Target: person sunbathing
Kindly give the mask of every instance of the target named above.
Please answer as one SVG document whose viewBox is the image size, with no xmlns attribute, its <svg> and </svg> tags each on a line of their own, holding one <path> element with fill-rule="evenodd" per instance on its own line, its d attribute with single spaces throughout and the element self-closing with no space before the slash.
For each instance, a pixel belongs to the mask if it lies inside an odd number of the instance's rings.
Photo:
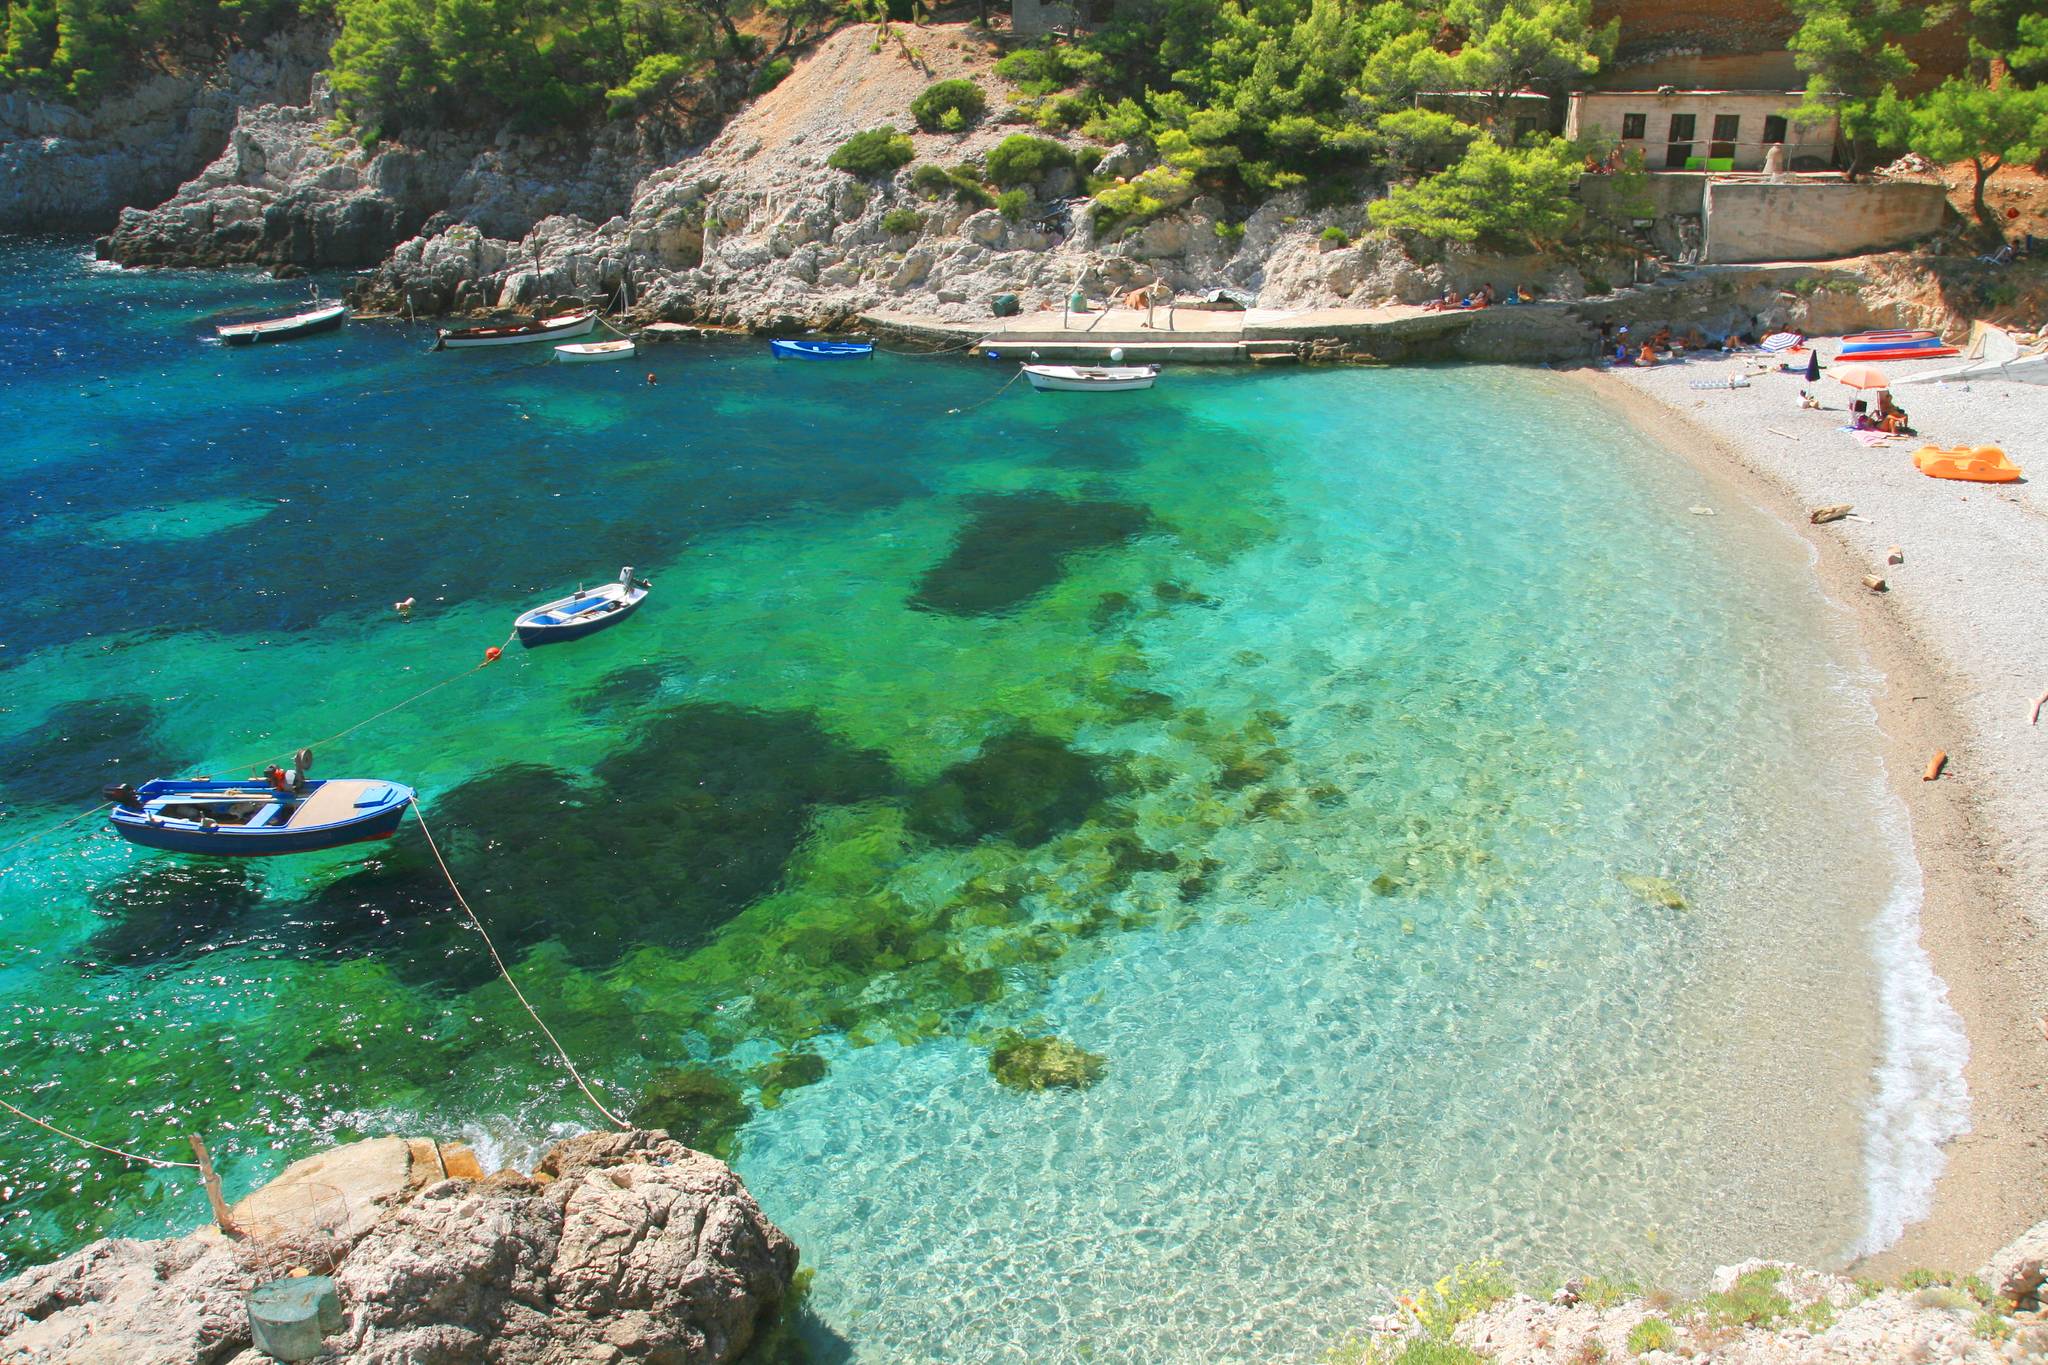
<svg viewBox="0 0 2048 1365">
<path fill-rule="evenodd" d="M 1818 398 L 1802 387 L 1799 394 L 1799 404 L 1802 409 L 1811 410 L 1819 410 L 1822 406 Z"/>
</svg>

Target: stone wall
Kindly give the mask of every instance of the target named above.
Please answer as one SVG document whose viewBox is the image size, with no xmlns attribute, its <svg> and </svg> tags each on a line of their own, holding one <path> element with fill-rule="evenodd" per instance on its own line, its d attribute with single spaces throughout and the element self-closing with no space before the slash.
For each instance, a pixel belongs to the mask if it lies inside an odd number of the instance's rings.
<svg viewBox="0 0 2048 1365">
<path fill-rule="evenodd" d="M 1941 184 L 1906 182 L 1867 183 L 1811 182 L 1787 184 L 1710 179 L 1705 190 L 1705 260 L 1710 263 L 1744 263 L 1787 260 L 1830 260 L 1904 245 L 1941 229 L 1948 212 L 1945 189 Z"/>
</svg>

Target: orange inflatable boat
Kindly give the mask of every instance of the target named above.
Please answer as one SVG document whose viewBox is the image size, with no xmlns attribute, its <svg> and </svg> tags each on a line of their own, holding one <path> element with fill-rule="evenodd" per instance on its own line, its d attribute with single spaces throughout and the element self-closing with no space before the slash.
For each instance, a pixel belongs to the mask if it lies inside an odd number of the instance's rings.
<svg viewBox="0 0 2048 1365">
<path fill-rule="evenodd" d="M 2012 482 L 2021 478 L 2023 471 L 2012 463 L 2000 447 L 1990 446 L 1944 448 L 1928 445 L 1913 453 L 1913 462 L 1921 472 L 1931 477 L 1983 482 Z"/>
</svg>

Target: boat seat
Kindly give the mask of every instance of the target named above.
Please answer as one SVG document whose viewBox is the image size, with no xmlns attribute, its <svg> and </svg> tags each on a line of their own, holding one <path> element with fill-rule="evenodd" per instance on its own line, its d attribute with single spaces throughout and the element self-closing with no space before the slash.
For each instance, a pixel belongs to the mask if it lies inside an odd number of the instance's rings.
<svg viewBox="0 0 2048 1365">
<path fill-rule="evenodd" d="M 287 823 L 287 828 L 302 828 L 333 823 L 353 817 L 360 806 L 376 803 L 370 798 L 373 791 L 388 797 L 389 787 L 387 783 L 364 780 L 327 780 L 312 795 L 300 804 Z"/>
</svg>

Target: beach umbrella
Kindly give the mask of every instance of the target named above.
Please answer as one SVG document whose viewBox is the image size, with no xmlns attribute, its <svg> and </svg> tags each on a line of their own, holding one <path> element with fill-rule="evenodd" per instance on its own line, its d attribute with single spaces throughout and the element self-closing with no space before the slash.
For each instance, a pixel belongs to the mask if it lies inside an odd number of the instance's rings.
<svg viewBox="0 0 2048 1365">
<path fill-rule="evenodd" d="M 1785 351 L 1798 345 L 1804 338 L 1799 334 L 1781 331 L 1765 337 L 1760 344 L 1764 351 L 1774 353 Z"/>
<path fill-rule="evenodd" d="M 1889 388 L 1890 382 L 1882 372 L 1869 365 L 1851 365 L 1833 368 L 1830 372 L 1834 379 L 1850 387 L 1861 390 L 1879 390 Z"/>
<path fill-rule="evenodd" d="M 1820 375 L 1820 363 L 1817 349 L 1810 351 L 1805 373 L 1805 377 L 1808 382 L 1817 382 Z"/>
</svg>

